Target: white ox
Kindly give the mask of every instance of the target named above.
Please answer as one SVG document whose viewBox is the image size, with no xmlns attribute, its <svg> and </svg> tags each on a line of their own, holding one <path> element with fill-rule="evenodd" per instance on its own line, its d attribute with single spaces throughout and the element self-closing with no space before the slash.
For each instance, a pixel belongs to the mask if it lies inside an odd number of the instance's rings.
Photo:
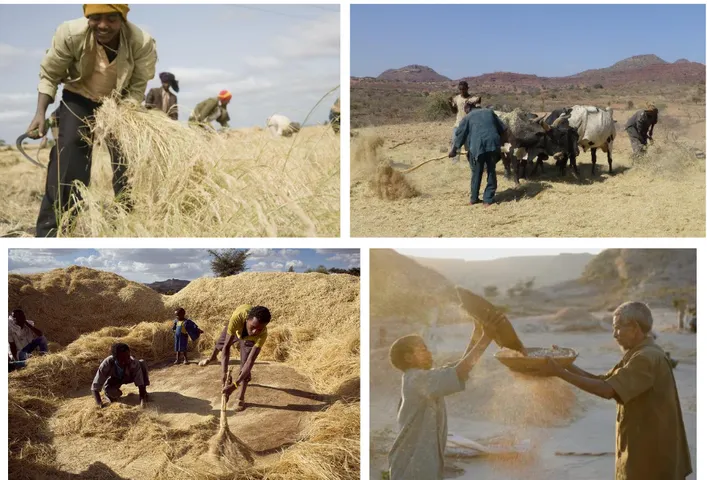
<svg viewBox="0 0 707 480">
<path fill-rule="evenodd" d="M 267 119 L 266 126 L 273 136 L 283 136 L 288 137 L 295 133 L 299 132 L 301 128 L 300 124 L 296 122 L 292 122 L 288 117 L 278 114 L 274 114 Z"/>
<path fill-rule="evenodd" d="M 577 105 L 572 107 L 568 125 L 576 130 L 579 138 L 578 144 L 584 152 L 591 148 L 592 164 L 592 175 L 595 175 L 596 155 L 596 150 L 599 148 L 607 154 L 609 168 L 609 172 L 612 173 L 612 157 L 613 143 L 616 137 L 616 127 L 613 118 L 613 111 L 611 108 L 603 109 L 593 106 L 583 106 Z M 571 166 L 577 171 L 576 164 Z"/>
</svg>

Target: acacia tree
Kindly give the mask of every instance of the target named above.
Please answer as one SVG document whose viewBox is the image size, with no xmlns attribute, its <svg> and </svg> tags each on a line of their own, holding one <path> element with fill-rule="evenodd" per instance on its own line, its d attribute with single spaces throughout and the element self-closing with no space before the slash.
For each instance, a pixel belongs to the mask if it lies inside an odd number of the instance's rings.
<svg viewBox="0 0 707 480">
<path fill-rule="evenodd" d="M 249 249 L 224 249 L 220 250 L 207 250 L 211 257 L 211 268 L 216 277 L 224 277 L 236 275 L 248 270 L 246 261 L 250 255 Z"/>
</svg>

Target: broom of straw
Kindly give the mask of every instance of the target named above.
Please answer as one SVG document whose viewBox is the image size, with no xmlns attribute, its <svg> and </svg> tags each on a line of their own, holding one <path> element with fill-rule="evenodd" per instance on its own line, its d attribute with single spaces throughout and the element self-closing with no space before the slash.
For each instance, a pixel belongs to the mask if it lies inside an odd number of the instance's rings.
<svg viewBox="0 0 707 480">
<path fill-rule="evenodd" d="M 411 172 L 419 168 L 428 163 L 435 161 L 443 160 L 444 159 L 449 158 L 448 155 L 443 155 L 445 156 L 442 156 L 426 160 L 410 168 L 403 170 L 401 170 L 401 173 L 406 174 Z M 462 151 L 457 154 L 460 155 L 466 155 L 467 152 L 463 151 Z"/>
</svg>

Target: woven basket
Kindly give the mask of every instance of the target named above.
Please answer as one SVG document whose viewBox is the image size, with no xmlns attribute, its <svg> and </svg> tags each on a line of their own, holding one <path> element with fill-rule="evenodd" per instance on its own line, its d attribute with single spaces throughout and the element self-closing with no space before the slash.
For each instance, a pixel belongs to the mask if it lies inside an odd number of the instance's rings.
<svg viewBox="0 0 707 480">
<path fill-rule="evenodd" d="M 543 366 L 547 358 L 551 358 L 562 367 L 565 368 L 573 364 L 579 354 L 571 348 L 556 348 L 551 349 L 535 347 L 526 348 L 527 356 L 523 356 L 517 352 L 509 349 L 504 349 L 496 353 L 494 357 L 511 370 L 519 372 L 528 372 L 536 370 Z"/>
</svg>

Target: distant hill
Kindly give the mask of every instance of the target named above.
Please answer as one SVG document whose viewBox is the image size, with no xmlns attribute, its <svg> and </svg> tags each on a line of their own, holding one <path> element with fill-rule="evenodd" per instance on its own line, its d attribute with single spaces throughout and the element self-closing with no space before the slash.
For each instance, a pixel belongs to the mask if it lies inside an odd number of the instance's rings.
<svg viewBox="0 0 707 480">
<path fill-rule="evenodd" d="M 155 282 L 148 284 L 144 284 L 148 287 L 162 294 L 174 294 L 178 292 L 187 286 L 190 282 L 190 281 L 175 279 L 168 279 L 170 280 L 160 281 Z"/>
<path fill-rule="evenodd" d="M 603 252 L 589 263 L 582 276 L 582 281 L 599 287 L 605 291 L 621 296 L 635 295 L 660 298 L 671 301 L 672 296 L 685 294 L 694 302 L 697 279 L 696 250 L 692 249 L 610 249 Z"/>
<path fill-rule="evenodd" d="M 431 313 L 447 307 L 457 308 L 459 302 L 453 284 L 441 274 L 420 264 L 414 260 L 391 249 L 370 249 L 370 314 L 372 319 L 404 320 L 411 323 L 424 322 Z"/>
<path fill-rule="evenodd" d="M 460 259 L 414 258 L 419 264 L 433 269 L 442 274 L 454 284 L 458 284 L 482 294 L 484 286 L 496 286 L 503 293 L 518 282 L 535 278 L 533 287 L 538 288 L 553 285 L 567 281 L 579 279 L 587 266 L 595 256 L 591 254 L 566 254 L 542 256 L 510 257 L 484 261 L 467 261 Z"/>
<path fill-rule="evenodd" d="M 400 124 L 423 121 L 439 121 L 444 113 L 444 107 L 434 102 L 455 92 L 458 81 L 463 79 L 468 82 L 472 93 L 481 95 L 483 104 L 509 109 L 518 107 L 543 111 L 564 106 L 569 102 L 585 102 L 602 96 L 602 102 L 624 103 L 633 95 L 682 98 L 683 102 L 704 105 L 705 85 L 705 65 L 684 59 L 669 63 L 655 55 L 639 55 L 619 61 L 608 67 L 588 70 L 564 77 L 543 77 L 528 73 L 506 72 L 494 72 L 454 79 L 443 76 L 428 66 L 416 65 L 387 70 L 377 77 L 351 77 L 351 122 L 353 128 L 390 124 Z"/>
<path fill-rule="evenodd" d="M 447 82 L 451 80 L 449 78 L 439 74 L 430 67 L 418 65 L 409 65 L 398 69 L 390 69 L 385 71 L 376 78 L 378 80 L 387 81 L 410 82 L 416 83 L 421 82 Z"/>
</svg>

